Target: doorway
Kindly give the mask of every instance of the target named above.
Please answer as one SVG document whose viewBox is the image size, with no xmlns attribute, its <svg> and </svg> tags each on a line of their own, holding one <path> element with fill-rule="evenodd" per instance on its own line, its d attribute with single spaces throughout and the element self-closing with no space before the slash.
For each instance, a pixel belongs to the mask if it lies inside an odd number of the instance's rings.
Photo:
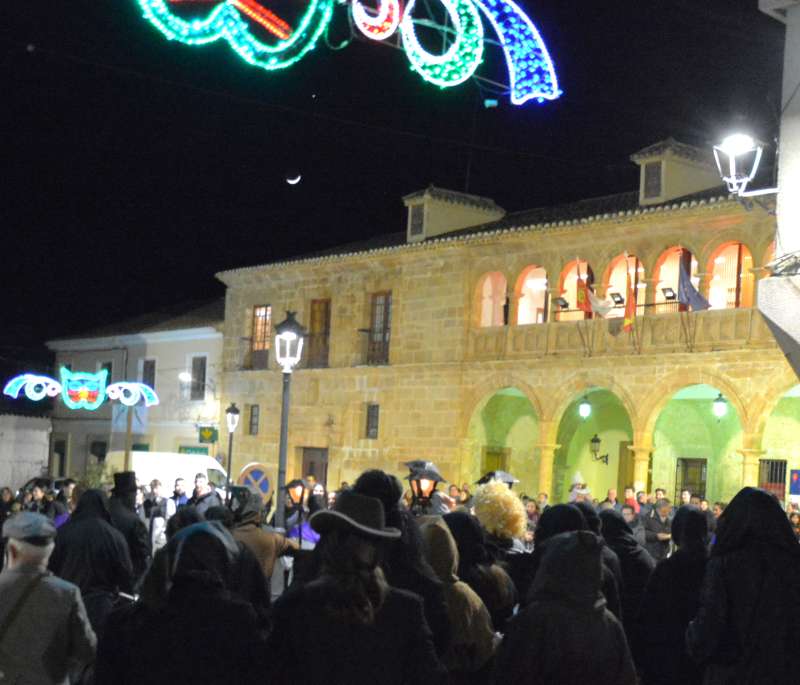
<svg viewBox="0 0 800 685">
<path fill-rule="evenodd" d="M 510 448 L 484 447 L 483 451 L 481 467 L 481 476 L 492 471 L 507 471 L 509 458 L 511 452 Z"/>
<path fill-rule="evenodd" d="M 313 475 L 317 482 L 321 483 L 327 490 L 328 461 L 328 448 L 317 448 L 303 447 L 303 463 L 301 476 L 304 478 L 309 475 Z"/>
<path fill-rule="evenodd" d="M 674 502 L 680 502 L 680 494 L 683 490 L 687 490 L 693 495 L 699 496 L 702 499 L 706 497 L 707 479 L 707 459 L 682 459 L 677 459 L 676 478 L 676 486 Z"/>
</svg>

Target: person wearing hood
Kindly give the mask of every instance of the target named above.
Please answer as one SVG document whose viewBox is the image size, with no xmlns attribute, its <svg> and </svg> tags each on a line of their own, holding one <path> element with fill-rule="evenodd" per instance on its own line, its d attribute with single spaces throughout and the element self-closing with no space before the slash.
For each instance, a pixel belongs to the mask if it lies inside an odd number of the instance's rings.
<svg viewBox="0 0 800 685">
<path fill-rule="evenodd" d="M 382 568 L 387 581 L 392 587 L 412 592 L 422 597 L 426 621 L 432 632 L 437 654 L 441 656 L 446 652 L 450 637 L 450 627 L 442 584 L 424 557 L 422 538 L 417 520 L 409 511 L 400 509 L 399 502 L 403 492 L 401 482 L 395 477 L 378 470 L 368 470 L 360 475 L 353 487 L 353 491 L 379 500 L 383 507 L 386 525 L 401 531 L 399 538 L 387 541 L 383 548 Z"/>
<path fill-rule="evenodd" d="M 124 537 L 111 523 L 107 496 L 102 490 L 92 489 L 83 492 L 69 521 L 59 529 L 55 541 L 55 548 L 48 565 L 50 571 L 80 588 L 89 619 L 93 629 L 98 636 L 102 634 L 105 621 L 112 610 L 120 592 L 134 594 L 133 568 L 128 547 Z"/>
<path fill-rule="evenodd" d="M 266 668 L 265 637 L 260 620 L 251 605 L 231 594 L 230 587 L 238 547 L 221 523 L 207 521 L 190 525 L 176 534 L 164 549 L 168 555 L 169 587 L 166 604 L 158 609 L 139 603 L 117 610 L 110 616 L 98 647 L 95 677 L 96 685 L 140 685 L 144 683 L 192 683 L 261 682 Z"/>
<path fill-rule="evenodd" d="M 291 553 L 299 548 L 295 542 L 274 531 L 267 530 L 262 526 L 263 514 L 263 504 L 260 496 L 253 492 L 248 492 L 247 496 L 236 514 L 232 534 L 235 540 L 242 543 L 252 551 L 259 563 L 266 578 L 271 580 L 276 560 L 281 556 Z"/>
<path fill-rule="evenodd" d="M 685 685 L 702 685 L 704 671 L 692 662 L 686 648 L 685 633 L 690 621 L 697 613 L 707 557 L 706 548 L 707 522 L 704 513 L 697 507 L 683 506 L 678 509 L 672 523 L 673 538 L 678 548 L 670 557 L 658 563 L 646 586 L 641 605 L 639 621 L 640 627 L 638 642 L 640 649 L 639 663 L 644 681 L 647 685 L 669 685 L 676 682 Z"/>
<path fill-rule="evenodd" d="M 379 500 L 356 492 L 355 488 L 339 494 L 333 509 L 317 511 L 311 518 L 311 526 L 322 536 L 313 553 L 318 559 L 319 576 L 308 584 L 294 585 L 275 602 L 273 616 L 275 625 L 268 642 L 270 669 L 259 680 L 274 685 L 288 685 L 300 682 L 310 685 L 325 685 L 329 683 L 380 683 L 384 685 L 443 684 L 447 672 L 435 654 L 432 633 L 424 618 L 423 600 L 420 596 L 391 587 L 386 581 L 379 565 L 382 545 L 400 539 L 401 531 L 386 525 L 383 506 Z"/>
<path fill-rule="evenodd" d="M 136 475 L 134 471 L 114 473 L 114 486 L 108 505 L 112 525 L 121 532 L 127 543 L 133 568 L 135 582 L 139 581 L 145 573 L 149 565 L 151 552 L 148 530 L 143 521 L 136 513 L 136 497 L 139 490 L 136 484 Z"/>
<path fill-rule="evenodd" d="M 542 516 L 536 535 L 534 551 L 531 556 L 527 574 L 532 584 L 540 566 L 542 557 L 546 549 L 545 543 L 554 536 L 563 533 L 590 529 L 582 509 L 577 505 L 581 504 L 596 518 L 596 513 L 592 505 L 585 503 L 575 503 L 571 504 L 559 504 L 552 507 Z M 601 587 L 608 609 L 621 621 L 620 586 L 612 566 L 618 566 L 619 562 L 607 546 L 601 544 Z M 530 588 L 524 597 L 526 605 L 533 600 Z M 595 524 L 599 531 L 599 518 Z"/>
<path fill-rule="evenodd" d="M 476 518 L 464 512 L 457 512 L 446 514 L 442 519 L 448 527 L 456 543 L 458 555 L 458 565 L 457 574 L 460 580 L 469 585 L 481 599 L 489 612 L 495 630 L 503 634 L 507 622 L 513 615 L 518 599 L 516 587 L 507 572 L 495 562 L 486 547 L 485 532 Z"/>
<path fill-rule="evenodd" d="M 624 580 L 622 574 L 620 562 L 616 554 L 608 545 L 602 537 L 602 525 L 597 510 L 591 504 L 584 502 L 578 502 L 574 504 L 580 511 L 583 515 L 589 530 L 597 535 L 603 543 L 601 553 L 603 564 L 612 574 L 616 583 L 617 594 L 620 598 L 624 590 Z M 609 601 L 609 608 L 618 618 L 622 618 L 618 606 L 617 611 Z"/>
<path fill-rule="evenodd" d="M 788 683 L 797 681 L 796 619 L 800 612 L 800 547 L 785 514 L 772 493 L 746 486 L 732 500 L 718 520 L 716 537 L 706 569 L 699 611 L 687 630 L 687 643 L 690 655 L 705 668 L 705 683 L 733 685 L 756 683 Z"/>
<path fill-rule="evenodd" d="M 602 535 L 609 546 L 616 554 L 619 560 L 623 579 L 623 592 L 621 598 L 622 621 L 632 651 L 635 655 L 639 652 L 635 639 L 637 631 L 639 610 L 644 590 L 655 565 L 654 560 L 645 549 L 635 538 L 632 531 L 621 515 L 613 510 L 606 510 L 599 513 L 602 527 Z"/>
<path fill-rule="evenodd" d="M 601 555 L 602 543 L 596 535 L 586 530 L 557 534 L 544 543 L 540 567 L 531 589 L 531 603 L 521 611 L 511 623 L 499 650 L 495 666 L 495 678 L 498 683 L 542 685 L 637 685 L 636 673 L 623 629 L 616 617 L 608 610 L 601 589 L 602 568 Z"/>
<path fill-rule="evenodd" d="M 488 665 L 494 650 L 494 632 L 489 612 L 481 599 L 467 584 L 460 580 L 457 574 L 459 561 L 456 543 L 446 523 L 440 517 L 421 526 L 427 560 L 443 584 L 445 600 L 450 624 L 450 645 L 441 659 L 451 675 L 451 682 L 471 682 L 472 677 Z"/>
</svg>

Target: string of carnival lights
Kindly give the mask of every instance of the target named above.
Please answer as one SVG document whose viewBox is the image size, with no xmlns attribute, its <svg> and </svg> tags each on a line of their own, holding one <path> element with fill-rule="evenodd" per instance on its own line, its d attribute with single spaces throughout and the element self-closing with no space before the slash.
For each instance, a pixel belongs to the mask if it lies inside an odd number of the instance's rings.
<svg viewBox="0 0 800 685">
<path fill-rule="evenodd" d="M 310 51 L 330 25 L 335 3 L 348 5 L 353 22 L 358 31 L 371 41 L 385 41 L 400 31 L 403 48 L 413 70 L 427 82 L 445 88 L 456 86 L 473 76 L 483 60 L 485 40 L 480 13 L 485 15 L 498 36 L 505 58 L 509 76 L 511 104 L 521 105 L 531 100 L 541 103 L 559 98 L 561 94 L 553 62 L 537 28 L 514 0 L 439 0 L 447 12 L 451 26 L 444 28 L 429 20 L 416 20 L 412 15 L 417 0 L 410 0 L 404 9 L 400 0 L 377 0 L 376 9 L 365 6 L 361 0 L 310 0 L 295 29 L 262 4 L 266 0 L 136 0 L 143 11 L 144 17 L 168 38 L 190 45 L 204 45 L 221 39 L 227 41 L 238 55 L 249 63 L 267 70 L 284 69 L 296 63 Z M 455 38 L 442 54 L 433 54 L 422 46 L 417 35 L 418 23 L 454 34 Z M 190 5 L 212 6 L 204 18 L 185 19 L 173 12 L 170 6 L 183 7 Z M 252 23 L 279 39 L 275 44 L 264 43 L 252 33 Z"/>
</svg>

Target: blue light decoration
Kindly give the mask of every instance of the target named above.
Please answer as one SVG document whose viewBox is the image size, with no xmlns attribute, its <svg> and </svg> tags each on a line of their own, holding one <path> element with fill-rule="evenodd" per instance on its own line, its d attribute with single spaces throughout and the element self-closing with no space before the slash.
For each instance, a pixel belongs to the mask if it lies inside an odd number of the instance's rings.
<svg viewBox="0 0 800 685">
<path fill-rule="evenodd" d="M 365 7 L 360 0 L 311 0 L 293 28 L 265 6 L 266 0 L 136 0 L 148 20 L 169 39 L 196 46 L 224 40 L 249 64 L 271 71 L 290 67 L 311 51 L 330 24 L 335 5 L 350 5 L 353 26 L 372 41 L 385 41 L 395 34 L 399 24 L 404 50 L 413 70 L 428 82 L 443 88 L 456 86 L 473 76 L 483 59 L 484 35 L 479 9 L 485 15 L 499 37 L 508 68 L 511 104 L 521 105 L 531 100 L 541 103 L 554 100 L 562 95 L 553 62 L 538 30 L 522 9 L 512 0 L 441 0 L 450 18 L 449 32 L 456 34 L 452 44 L 440 55 L 431 54 L 419 44 L 411 14 L 416 0 L 410 0 L 404 9 L 398 0 L 378 0 L 376 9 Z M 199 18 L 183 19 L 173 11 L 172 6 L 194 5 L 212 6 L 206 15 Z M 256 34 L 265 32 L 278 40 L 272 44 L 264 43 Z"/>
<path fill-rule="evenodd" d="M 96 373 L 73 372 L 65 367 L 60 367 L 60 382 L 50 377 L 28 373 L 17 376 L 8 381 L 3 390 L 3 394 L 17 399 L 22 391 L 31 401 L 39 401 L 47 397 L 55 397 L 60 394 L 63 402 L 68 408 L 74 410 L 85 409 L 91 411 L 97 410 L 106 399 L 119 401 L 126 406 L 132 406 L 143 400 L 146 407 L 159 404 L 158 396 L 151 387 L 139 382 L 120 382 L 108 385 L 108 371 L 103 369 Z"/>
</svg>

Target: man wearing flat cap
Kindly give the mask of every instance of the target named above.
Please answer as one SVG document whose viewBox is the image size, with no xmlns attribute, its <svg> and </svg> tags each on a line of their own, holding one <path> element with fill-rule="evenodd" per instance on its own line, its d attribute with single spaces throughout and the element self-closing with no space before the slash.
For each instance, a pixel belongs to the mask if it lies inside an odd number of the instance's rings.
<svg viewBox="0 0 800 685">
<path fill-rule="evenodd" d="M 24 682 L 60 685 L 67 685 L 72 677 L 79 675 L 94 660 L 96 637 L 89 623 L 79 589 L 74 585 L 52 575 L 47 569 L 47 564 L 54 547 L 55 527 L 44 515 L 31 512 L 23 512 L 5 521 L 1 534 L 6 542 L 6 564 L 0 576 L 0 684 Z"/>
</svg>

